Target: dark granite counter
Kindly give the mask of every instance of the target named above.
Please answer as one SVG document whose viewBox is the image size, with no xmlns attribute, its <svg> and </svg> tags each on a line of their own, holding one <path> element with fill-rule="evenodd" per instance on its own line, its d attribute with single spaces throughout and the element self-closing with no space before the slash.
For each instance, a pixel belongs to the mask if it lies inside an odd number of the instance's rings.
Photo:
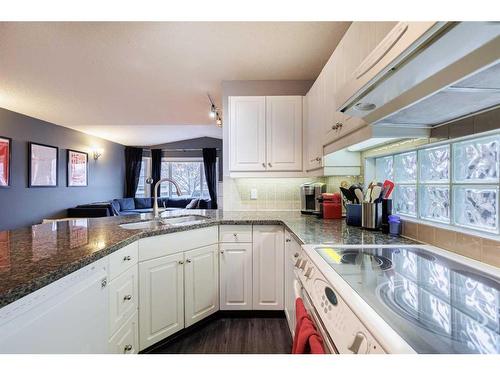
<svg viewBox="0 0 500 375">
<path fill-rule="evenodd" d="M 222 224 L 282 224 L 289 229 L 300 243 L 307 244 L 325 243 L 336 244 L 408 244 L 416 242 L 400 237 L 391 237 L 375 231 L 369 231 L 346 225 L 344 220 L 322 220 L 312 216 L 306 216 L 296 212 L 227 212 L 220 210 L 188 210 L 164 212 L 163 216 L 204 215 L 208 218 L 193 224 L 159 225 L 152 229 L 131 230 L 120 228 L 120 224 L 153 219 L 151 214 L 92 219 L 81 219 L 43 224 L 17 230 L 0 232 L 0 308 L 89 264 L 141 238 Z"/>
</svg>

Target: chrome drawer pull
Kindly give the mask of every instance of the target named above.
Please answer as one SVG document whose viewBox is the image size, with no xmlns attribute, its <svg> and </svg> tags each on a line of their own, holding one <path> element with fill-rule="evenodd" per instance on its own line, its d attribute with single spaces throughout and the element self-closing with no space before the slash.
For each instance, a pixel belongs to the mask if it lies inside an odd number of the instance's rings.
<svg viewBox="0 0 500 375">
<path fill-rule="evenodd" d="M 124 295 L 124 300 L 127 301 L 132 299 L 132 296 L 130 295 L 126 295 L 125 297 Z"/>
</svg>

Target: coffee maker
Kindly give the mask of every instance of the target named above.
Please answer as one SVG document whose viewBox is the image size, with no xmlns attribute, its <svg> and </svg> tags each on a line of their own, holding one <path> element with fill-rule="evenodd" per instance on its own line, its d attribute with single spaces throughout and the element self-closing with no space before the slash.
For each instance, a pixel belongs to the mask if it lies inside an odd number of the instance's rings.
<svg viewBox="0 0 500 375">
<path fill-rule="evenodd" d="M 305 183 L 300 186 L 301 204 L 301 214 L 314 214 L 318 215 L 321 214 L 321 207 L 318 198 L 321 198 L 322 194 L 326 192 L 326 183 L 314 182 L 316 183 Z"/>
</svg>

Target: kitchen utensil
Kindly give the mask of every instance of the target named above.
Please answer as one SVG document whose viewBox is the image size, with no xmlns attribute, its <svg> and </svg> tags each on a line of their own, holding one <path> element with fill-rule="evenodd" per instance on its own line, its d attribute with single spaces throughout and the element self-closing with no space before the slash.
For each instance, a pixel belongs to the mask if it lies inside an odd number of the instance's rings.
<svg viewBox="0 0 500 375">
<path fill-rule="evenodd" d="M 371 193 L 371 197 L 370 202 L 378 202 L 381 195 L 382 189 L 382 187 L 376 185 L 372 187 Z"/>
<path fill-rule="evenodd" d="M 394 184 L 391 180 L 385 180 L 383 184 L 384 191 L 383 198 L 385 199 L 389 199 L 393 191 L 395 185 Z"/>
<path fill-rule="evenodd" d="M 357 203 L 362 203 L 364 198 L 363 195 L 362 189 L 358 187 L 354 190 L 355 195 L 357 199 Z"/>
<path fill-rule="evenodd" d="M 355 198 L 352 195 L 349 189 L 345 188 L 341 186 L 340 189 L 345 200 L 352 203 L 352 201 L 353 203 Z"/>
<path fill-rule="evenodd" d="M 355 185 L 351 185 L 349 188 L 350 193 L 352 198 L 353 198 L 352 203 L 361 203 L 357 201 L 359 200 L 358 199 L 355 193 L 355 189 L 359 186 Z"/>
</svg>

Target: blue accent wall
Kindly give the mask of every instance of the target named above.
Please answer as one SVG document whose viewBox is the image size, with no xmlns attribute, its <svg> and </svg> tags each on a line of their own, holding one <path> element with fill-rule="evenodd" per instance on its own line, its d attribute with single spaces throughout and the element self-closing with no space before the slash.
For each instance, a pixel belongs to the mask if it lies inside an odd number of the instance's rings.
<svg viewBox="0 0 500 375">
<path fill-rule="evenodd" d="M 66 216 L 66 209 L 81 204 L 101 201 L 123 197 L 125 168 L 124 157 L 124 146 L 74 130 L 60 126 L 0 108 L 0 136 L 12 138 L 11 183 L 9 188 L 0 188 L 0 230 L 14 229 L 39 223 L 45 218 L 58 218 Z M 28 142 L 35 142 L 59 147 L 58 188 L 28 188 Z M 87 187 L 67 187 L 67 149 L 88 152 L 93 147 L 103 148 L 103 154 L 96 162 L 89 153 L 89 171 Z"/>
</svg>

